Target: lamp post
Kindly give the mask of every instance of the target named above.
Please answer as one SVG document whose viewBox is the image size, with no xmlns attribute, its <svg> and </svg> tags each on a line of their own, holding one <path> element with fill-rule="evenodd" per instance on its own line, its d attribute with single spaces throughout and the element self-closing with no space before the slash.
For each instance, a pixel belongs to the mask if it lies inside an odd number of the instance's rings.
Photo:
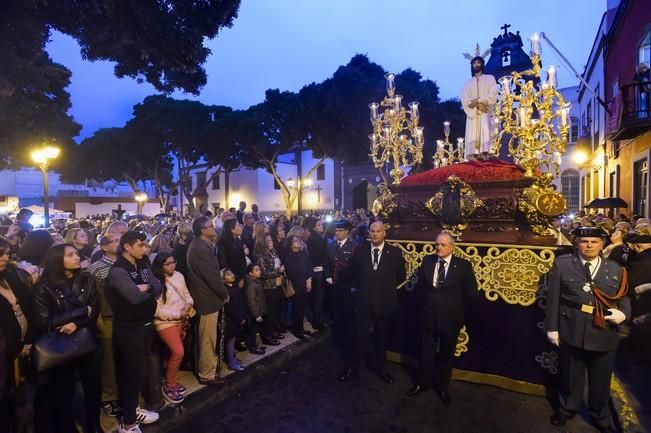
<svg viewBox="0 0 651 433">
<path fill-rule="evenodd" d="M 134 196 L 135 201 L 136 199 L 137 205 L 137 214 L 140 214 L 139 215 L 143 213 L 144 204 L 148 199 L 148 195 L 144 192 L 137 192 Z"/>
<path fill-rule="evenodd" d="M 39 167 L 43 174 L 44 190 L 44 227 L 49 228 L 49 203 L 48 180 L 49 161 L 56 158 L 60 152 L 59 148 L 52 146 L 45 146 L 40 149 L 35 150 L 31 152 L 32 159 Z"/>
</svg>

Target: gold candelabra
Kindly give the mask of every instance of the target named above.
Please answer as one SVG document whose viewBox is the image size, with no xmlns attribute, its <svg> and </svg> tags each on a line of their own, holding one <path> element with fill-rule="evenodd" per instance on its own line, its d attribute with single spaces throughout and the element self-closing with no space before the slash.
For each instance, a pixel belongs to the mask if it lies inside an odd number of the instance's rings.
<svg viewBox="0 0 651 433">
<path fill-rule="evenodd" d="M 436 150 L 433 156 L 433 164 L 435 168 L 443 167 L 464 161 L 464 138 L 457 138 L 457 146 L 455 150 L 452 143 L 449 141 L 450 129 L 450 121 L 443 121 L 445 140 L 436 140 L 437 145 Z"/>
<path fill-rule="evenodd" d="M 393 184 L 399 184 L 405 173 L 402 168 L 414 166 L 422 161 L 422 150 L 424 142 L 423 133 L 423 127 L 418 126 L 419 115 L 417 102 L 411 102 L 408 110 L 402 106 L 402 95 L 395 95 L 395 74 L 389 73 L 385 75 L 387 95 L 380 104 L 373 102 L 369 105 L 373 132 L 369 135 L 371 155 L 375 166 L 379 169 L 384 182 L 388 184 L 385 167 L 389 164 L 393 166 L 389 173 Z"/>
<path fill-rule="evenodd" d="M 541 77 L 541 64 L 539 35 L 535 32 L 530 39 L 533 68 L 520 72 L 513 72 L 499 80 L 500 88 L 499 97 L 495 110 L 493 150 L 499 151 L 503 137 L 508 137 L 508 151 L 525 171 L 525 176 L 534 177 L 538 169 L 543 168 L 554 177 L 559 177 L 560 159 L 566 148 L 570 127 L 570 105 L 556 89 L 556 68 L 550 65 L 547 70 L 547 79 L 536 86 L 535 81 Z"/>
</svg>

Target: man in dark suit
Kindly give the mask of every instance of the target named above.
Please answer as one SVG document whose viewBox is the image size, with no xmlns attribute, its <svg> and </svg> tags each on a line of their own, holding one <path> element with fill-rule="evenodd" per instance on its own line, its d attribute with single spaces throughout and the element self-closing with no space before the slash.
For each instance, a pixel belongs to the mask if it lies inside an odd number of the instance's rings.
<svg viewBox="0 0 651 433">
<path fill-rule="evenodd" d="M 198 333 L 198 342 L 199 356 L 197 369 L 200 383 L 206 385 L 215 385 L 223 382 L 219 376 L 217 369 L 218 357 L 216 353 L 218 318 L 219 311 L 229 300 L 228 292 L 224 285 L 220 272 L 220 266 L 214 251 L 214 244 L 216 240 L 216 233 L 212 221 L 206 215 L 195 218 L 192 225 L 194 237 L 188 248 L 187 255 L 187 282 L 188 288 L 199 316 Z"/>
<path fill-rule="evenodd" d="M 624 273 L 623 268 L 615 262 L 600 256 L 606 234 L 598 227 L 579 227 L 574 232 L 577 254 L 557 257 L 549 274 L 545 326 L 548 340 L 560 349 L 560 407 L 551 417 L 550 422 L 559 427 L 580 410 L 583 400 L 586 369 L 589 379 L 588 405 L 590 414 L 602 433 L 614 432 L 610 419 L 609 406 L 610 384 L 619 338 L 616 326 L 630 317 L 630 300 L 625 296 L 626 284 L 622 280 Z"/>
<path fill-rule="evenodd" d="M 352 260 L 356 245 L 349 237 L 351 225 L 347 220 L 340 220 L 335 227 L 335 241 L 328 245 L 324 272 L 325 280 L 331 287 L 332 302 L 335 322 L 332 335 L 335 345 L 340 353 L 344 366 L 344 371 L 339 377 L 341 381 L 346 381 L 352 373 L 352 358 L 354 346 L 356 325 L 355 320 L 355 303 L 354 294 L 351 290 L 354 284 Z"/>
<path fill-rule="evenodd" d="M 369 332 L 373 329 L 371 343 L 371 363 L 380 377 L 387 383 L 393 383 L 393 379 L 386 369 L 386 347 L 397 306 L 397 288 L 404 283 L 406 276 L 405 262 L 402 253 L 398 248 L 385 243 L 386 230 L 382 222 L 377 221 L 370 225 L 370 244 L 366 244 L 356 249 L 353 259 L 353 268 L 356 281 L 355 285 L 357 300 L 357 342 L 353 359 L 353 366 L 343 379 L 353 376 L 361 360 L 364 349 L 367 345 Z"/>
<path fill-rule="evenodd" d="M 442 232 L 436 237 L 435 244 L 436 254 L 425 257 L 418 272 L 418 287 L 422 300 L 421 356 L 417 384 L 407 392 L 407 396 L 415 396 L 435 384 L 441 399 L 446 406 L 451 402 L 448 390 L 459 332 L 464 324 L 466 305 L 478 301 L 479 295 L 477 283 L 471 263 L 453 255 L 455 247 L 455 238 L 447 232 Z"/>
</svg>

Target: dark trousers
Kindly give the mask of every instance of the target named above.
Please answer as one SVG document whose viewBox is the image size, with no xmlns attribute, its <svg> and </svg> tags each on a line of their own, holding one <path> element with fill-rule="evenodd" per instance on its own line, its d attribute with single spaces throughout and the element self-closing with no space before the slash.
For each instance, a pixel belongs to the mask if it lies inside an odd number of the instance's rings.
<svg viewBox="0 0 651 433">
<path fill-rule="evenodd" d="M 355 351 L 352 364 L 353 368 L 358 367 L 364 354 L 370 352 L 370 359 L 371 367 L 376 369 L 381 372 L 386 371 L 386 349 L 390 334 L 393 321 L 393 315 L 388 315 L 379 317 L 368 312 L 358 312 L 357 323 Z"/>
<path fill-rule="evenodd" d="M 344 364 L 344 368 L 352 368 L 357 328 L 355 314 L 355 299 L 350 287 L 342 287 L 332 286 L 331 292 L 333 313 L 335 320 L 333 327 L 332 334 L 334 344 L 340 355 Z"/>
<path fill-rule="evenodd" d="M 264 291 L 268 312 L 266 319 L 269 323 L 268 326 L 272 333 L 277 332 L 281 323 L 281 319 L 282 301 L 283 295 L 282 291 L 279 287 L 272 289 L 265 289 Z"/>
<path fill-rule="evenodd" d="M 310 301 L 310 305 L 312 312 L 312 320 L 311 322 L 313 326 L 318 326 L 322 325 L 323 321 L 322 315 L 323 311 L 323 305 L 325 293 L 323 278 L 323 272 L 312 272 L 312 283 L 311 281 L 312 288 L 309 294 Z"/>
<path fill-rule="evenodd" d="M 300 333 L 304 332 L 303 323 L 304 318 L 306 309 L 307 301 L 307 294 L 303 292 L 297 292 L 291 297 L 292 305 L 291 312 L 292 320 L 292 331 L 296 333 Z"/>
<path fill-rule="evenodd" d="M 590 351 L 575 347 L 561 342 L 560 349 L 560 372 L 561 376 L 560 389 L 560 409 L 563 414 L 570 416 L 580 411 L 583 400 L 586 370 L 587 370 L 589 387 L 588 392 L 588 406 L 590 415 L 598 424 L 605 425 L 610 423 L 609 399 L 610 395 L 610 384 L 616 356 L 616 351 L 600 352 Z"/>
<path fill-rule="evenodd" d="M 119 398 L 124 412 L 123 422 L 128 425 L 136 423 L 136 409 L 138 405 L 139 393 L 145 389 L 147 374 L 147 362 L 151 349 L 153 334 L 153 324 L 133 327 L 121 327 L 115 321 L 113 336 L 113 345 L 116 368 Z"/>
<path fill-rule="evenodd" d="M 256 337 L 257 333 L 260 333 L 262 339 L 265 340 L 270 339 L 272 334 L 272 329 L 269 322 L 267 316 L 262 316 L 263 320 L 261 323 L 256 322 L 255 317 L 249 315 L 248 322 L 249 322 L 246 333 L 246 344 L 248 349 L 252 349 L 258 346 Z"/>
<path fill-rule="evenodd" d="M 421 332 L 421 353 L 418 377 L 419 383 L 424 386 L 433 386 L 442 391 L 448 391 L 454 360 L 454 355 L 459 332 L 459 328 L 455 331 L 440 332 L 432 327 L 426 326 Z"/>
<path fill-rule="evenodd" d="M 96 351 L 68 364 L 52 370 L 47 373 L 49 381 L 39 386 L 37 390 L 35 404 L 35 429 L 39 432 L 67 433 L 78 433 L 74 423 L 73 408 L 73 403 L 75 392 L 77 375 L 80 380 L 84 395 L 86 426 L 99 426 L 101 403 L 101 374 L 102 352 L 99 347 Z"/>
</svg>

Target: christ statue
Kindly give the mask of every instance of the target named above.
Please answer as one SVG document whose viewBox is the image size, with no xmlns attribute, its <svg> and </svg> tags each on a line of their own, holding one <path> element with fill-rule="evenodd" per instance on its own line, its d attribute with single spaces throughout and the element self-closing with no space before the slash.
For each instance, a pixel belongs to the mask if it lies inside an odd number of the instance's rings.
<svg viewBox="0 0 651 433">
<path fill-rule="evenodd" d="M 492 143 L 492 125 L 491 121 L 493 112 L 497 99 L 497 87 L 495 78 L 491 75 L 483 73 L 485 64 L 482 56 L 478 55 L 471 59 L 472 78 L 466 81 L 463 87 L 461 95 L 461 103 L 466 114 L 465 147 L 464 156 L 466 160 L 485 159 L 494 156 L 491 151 Z"/>
</svg>

